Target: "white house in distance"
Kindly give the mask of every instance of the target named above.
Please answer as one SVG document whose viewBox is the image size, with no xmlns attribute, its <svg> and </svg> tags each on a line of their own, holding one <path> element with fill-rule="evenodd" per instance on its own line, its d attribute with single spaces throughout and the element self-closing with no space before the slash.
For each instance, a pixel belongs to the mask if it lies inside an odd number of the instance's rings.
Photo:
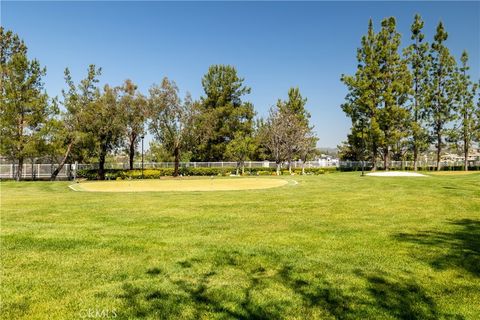
<svg viewBox="0 0 480 320">
<path fill-rule="evenodd" d="M 453 153 L 447 153 L 441 156 L 441 161 L 448 161 L 463 162 L 464 160 L 464 155 L 460 155 Z M 480 161 L 480 149 L 472 149 L 468 157 L 468 161 Z"/>
<path fill-rule="evenodd" d="M 340 160 L 330 155 L 321 154 L 315 161 L 318 161 L 318 166 L 321 167 L 333 167 L 338 165 Z"/>
</svg>

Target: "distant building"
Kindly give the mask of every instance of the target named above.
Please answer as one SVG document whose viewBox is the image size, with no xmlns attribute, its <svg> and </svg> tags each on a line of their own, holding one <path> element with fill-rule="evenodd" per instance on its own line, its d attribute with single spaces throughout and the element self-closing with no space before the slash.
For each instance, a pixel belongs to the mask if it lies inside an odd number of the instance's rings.
<svg viewBox="0 0 480 320">
<path fill-rule="evenodd" d="M 337 166 L 339 163 L 339 159 L 336 158 L 330 155 L 322 154 L 316 158 L 315 161 L 318 161 L 318 163 L 320 167 L 324 167 Z"/>
<path fill-rule="evenodd" d="M 442 161 L 446 161 L 463 162 L 465 158 L 464 159 L 464 155 L 460 155 L 452 153 L 447 153 L 443 155 L 442 154 L 441 159 Z M 470 153 L 469 151 L 468 161 L 480 161 L 480 149 L 473 149 Z"/>
</svg>

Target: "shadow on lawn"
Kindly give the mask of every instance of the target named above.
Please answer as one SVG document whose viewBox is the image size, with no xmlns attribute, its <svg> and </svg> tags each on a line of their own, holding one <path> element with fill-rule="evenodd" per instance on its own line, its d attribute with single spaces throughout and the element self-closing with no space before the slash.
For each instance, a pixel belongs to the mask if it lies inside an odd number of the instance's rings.
<svg viewBox="0 0 480 320">
<path fill-rule="evenodd" d="M 221 258 L 214 257 L 211 270 L 195 274 L 194 267 L 198 260 L 182 261 L 177 264 L 191 271 L 187 277 L 179 277 L 174 274 L 170 275 L 157 268 L 147 270 L 146 274 L 152 278 L 147 287 L 137 287 L 131 284 L 125 284 L 121 296 L 124 306 L 118 317 L 123 319 L 152 317 L 162 319 L 188 318 L 192 319 L 207 318 L 236 319 L 281 319 L 301 316 L 305 318 L 363 319 L 389 317 L 397 319 L 426 319 L 449 318 L 462 319 L 462 317 L 445 315 L 439 312 L 435 302 L 424 291 L 421 286 L 410 280 L 393 279 L 387 275 L 366 275 L 361 272 L 356 274 L 366 281 L 366 288 L 358 288 L 343 292 L 340 285 L 329 282 L 321 276 L 313 276 L 317 270 L 310 270 L 289 264 L 285 264 L 268 270 L 261 265 L 247 267 L 244 263 L 252 255 L 242 255 L 237 252 L 219 254 Z M 222 272 L 233 267 L 246 282 L 236 286 L 216 278 Z"/>
<path fill-rule="evenodd" d="M 209 281 L 216 273 L 212 271 L 201 275 L 193 281 L 187 281 L 183 280 L 171 281 L 175 286 L 174 291 L 161 289 L 149 290 L 141 289 L 126 283 L 123 287 L 124 293 L 119 297 L 123 299 L 125 309 L 120 311 L 119 317 L 124 319 L 149 317 L 153 316 L 160 319 L 199 319 L 214 315 L 224 319 L 277 319 L 281 318 L 282 305 L 270 305 L 270 311 L 263 310 L 261 306 L 252 301 L 251 293 L 259 285 L 259 281 L 254 278 L 251 279 L 249 286 L 245 291 L 244 299 L 238 302 L 233 306 L 224 302 L 228 302 L 210 293 Z"/>
<path fill-rule="evenodd" d="M 422 254 L 422 259 L 427 257 L 428 261 L 432 267 L 437 269 L 456 268 L 460 268 L 465 270 L 475 276 L 480 277 L 480 220 L 463 219 L 449 222 L 457 228 L 451 232 L 426 231 L 413 234 L 402 233 L 395 236 L 397 240 L 428 246 L 429 250 L 435 254 L 431 259 L 429 254 Z"/>
<path fill-rule="evenodd" d="M 426 294 L 420 286 L 413 281 L 409 280 L 405 281 L 400 281 L 390 280 L 385 277 L 373 276 L 367 277 L 368 283 L 369 291 L 374 298 L 377 306 L 382 309 L 391 316 L 397 319 L 425 319 L 425 320 L 442 318 L 443 319 L 454 318 L 444 315 L 440 316 L 437 306 L 433 299 Z M 456 319 L 463 319 L 457 316 Z"/>
</svg>

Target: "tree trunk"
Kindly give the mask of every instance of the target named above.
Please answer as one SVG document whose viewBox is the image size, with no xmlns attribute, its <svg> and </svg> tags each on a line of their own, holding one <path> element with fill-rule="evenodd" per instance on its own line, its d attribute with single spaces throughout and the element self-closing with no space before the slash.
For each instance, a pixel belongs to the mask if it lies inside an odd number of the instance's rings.
<svg viewBox="0 0 480 320">
<path fill-rule="evenodd" d="M 305 161 L 302 160 L 302 175 L 305 175 Z"/>
<path fill-rule="evenodd" d="M 437 171 L 440 171 L 441 169 L 440 159 L 441 151 L 441 135 L 439 132 L 437 135 L 437 147 L 436 162 L 437 166 L 436 167 Z"/>
<path fill-rule="evenodd" d="M 413 156 L 414 158 L 413 160 L 414 164 L 413 168 L 414 166 L 414 171 L 417 171 L 418 169 L 418 163 L 417 165 L 418 159 L 418 150 L 417 146 L 414 146 L 414 152 Z"/>
<path fill-rule="evenodd" d="M 18 158 L 18 167 L 16 172 L 15 179 L 17 181 L 21 181 L 22 177 L 23 169 L 23 164 L 24 160 L 23 157 L 19 157 L 21 158 Z"/>
<path fill-rule="evenodd" d="M 378 152 L 376 146 L 373 146 L 372 155 L 372 161 L 373 165 L 371 171 L 376 171 L 377 169 L 377 162 L 376 164 L 377 154 Z"/>
<path fill-rule="evenodd" d="M 59 164 L 59 166 L 52 172 L 50 180 L 52 181 L 56 180 L 56 178 L 59 173 L 62 169 L 65 164 L 68 157 L 71 151 L 72 145 L 73 147 L 73 142 L 70 142 L 64 155 L 64 156 Z"/>
<path fill-rule="evenodd" d="M 387 171 L 389 170 L 388 160 L 389 150 L 387 146 L 384 150 L 384 170 Z"/>
<path fill-rule="evenodd" d="M 176 177 L 179 175 L 179 168 L 180 156 L 180 152 L 179 147 L 175 147 L 174 152 L 174 171 L 173 176 Z"/>
<path fill-rule="evenodd" d="M 291 170 L 292 165 L 291 164 L 291 160 L 289 160 L 288 163 L 288 169 L 290 174 L 292 174 L 292 168 Z"/>
<path fill-rule="evenodd" d="M 135 147 L 135 140 L 134 138 L 131 142 L 130 140 L 129 151 L 129 169 L 132 170 L 134 169 L 134 165 Z"/>
<path fill-rule="evenodd" d="M 276 163 L 276 175 L 279 176 L 280 174 L 280 169 L 281 163 Z"/>
<path fill-rule="evenodd" d="M 414 171 L 417 171 L 418 151 L 418 138 L 417 134 L 418 132 L 418 128 L 414 127 L 413 141 L 414 145 L 413 155 L 414 159 L 413 158 L 414 164 Z M 414 117 L 415 125 L 418 125 L 418 96 L 419 84 L 418 75 L 416 71 L 415 76 L 415 108 Z M 418 43 L 418 39 L 416 39 L 417 45 Z"/>
<path fill-rule="evenodd" d="M 129 144 L 129 169 L 132 170 L 134 169 L 134 164 L 135 150 L 137 134 L 133 132 L 132 132 L 130 137 Z"/>
<path fill-rule="evenodd" d="M 34 166 L 34 159 L 31 159 L 31 177 L 32 181 L 35 181 Z"/>
<path fill-rule="evenodd" d="M 245 173 L 245 163 L 243 160 L 241 163 L 241 167 L 242 177 Z"/>
<path fill-rule="evenodd" d="M 105 180 L 105 168 L 104 168 L 106 156 L 107 151 L 106 153 L 105 147 L 104 149 L 103 146 L 99 156 L 99 160 L 98 179 L 101 180 Z"/>
<path fill-rule="evenodd" d="M 464 158 L 465 156 L 464 163 L 464 171 L 468 171 L 468 161 L 469 149 L 468 145 L 464 142 Z"/>
<path fill-rule="evenodd" d="M 463 130 L 464 154 L 464 171 L 468 171 L 468 164 L 469 146 L 470 142 L 468 138 L 468 128 L 465 124 Z M 464 118 L 464 123 L 466 124 L 468 120 L 468 116 L 466 112 L 465 111 Z"/>
</svg>

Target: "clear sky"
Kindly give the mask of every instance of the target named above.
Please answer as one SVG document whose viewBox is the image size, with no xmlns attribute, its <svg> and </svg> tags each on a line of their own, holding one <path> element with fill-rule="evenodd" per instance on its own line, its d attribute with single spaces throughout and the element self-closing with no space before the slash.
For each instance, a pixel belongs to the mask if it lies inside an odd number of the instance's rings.
<svg viewBox="0 0 480 320">
<path fill-rule="evenodd" d="M 176 81 L 183 94 L 188 91 L 197 99 L 202 93 L 201 78 L 211 64 L 233 64 L 253 92 L 245 98 L 254 104 L 259 116 L 266 115 L 268 109 L 279 98 L 285 98 L 289 87 L 299 86 L 302 94 L 308 98 L 307 108 L 312 113 L 312 121 L 320 138 L 319 147 L 334 147 L 346 138 L 350 123 L 340 108 L 347 90 L 339 80 L 342 73 L 353 74 L 356 66 L 355 54 L 361 37 L 366 31 L 369 18 L 373 18 L 377 31 L 382 17 L 397 16 L 398 28 L 403 36 L 403 46 L 409 42 L 409 28 L 415 13 L 420 13 L 426 22 L 425 32 L 430 41 L 439 20 L 443 21 L 449 34 L 447 44 L 457 59 L 465 48 L 470 53 L 471 75 L 478 80 L 480 72 L 480 2 L 163 2 L 11 2 L 1 1 L 1 25 L 19 34 L 27 42 L 30 57 L 39 59 L 47 68 L 46 87 L 49 95 L 59 95 L 64 86 L 63 69 L 69 67 L 76 81 L 84 76 L 88 65 L 93 63 L 103 68 L 102 82 L 119 86 L 128 77 L 138 84 L 144 94 L 152 83 L 159 83 L 165 75 Z"/>
</svg>

